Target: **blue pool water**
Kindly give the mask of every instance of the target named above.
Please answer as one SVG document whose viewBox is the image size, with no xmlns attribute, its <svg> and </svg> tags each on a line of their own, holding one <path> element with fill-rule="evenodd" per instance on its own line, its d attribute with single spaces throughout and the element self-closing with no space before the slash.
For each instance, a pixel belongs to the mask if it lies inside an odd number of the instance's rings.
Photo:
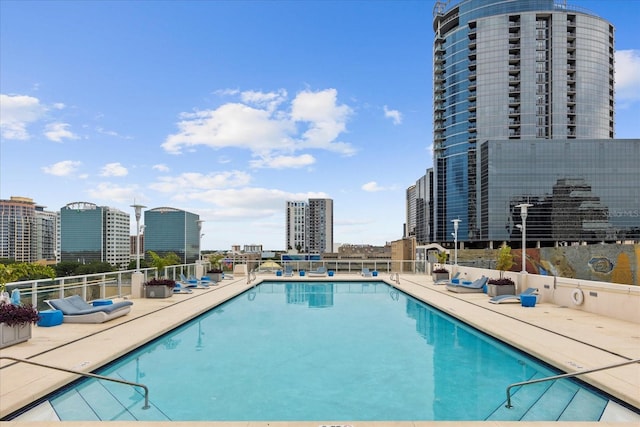
<svg viewBox="0 0 640 427">
<path fill-rule="evenodd" d="M 309 420 L 598 420 L 607 402 L 605 398 L 568 380 L 543 383 L 521 388 L 514 393 L 512 409 L 505 409 L 505 388 L 512 383 L 556 374 L 548 367 L 488 337 L 384 283 L 349 282 L 335 283 L 288 283 L 268 282 L 242 294 L 113 364 L 99 373 L 145 384 L 149 387 L 151 408 L 143 411 L 143 394 L 125 385 L 93 380 L 83 382 L 49 400 L 62 420 L 238 420 Z"/>
</svg>

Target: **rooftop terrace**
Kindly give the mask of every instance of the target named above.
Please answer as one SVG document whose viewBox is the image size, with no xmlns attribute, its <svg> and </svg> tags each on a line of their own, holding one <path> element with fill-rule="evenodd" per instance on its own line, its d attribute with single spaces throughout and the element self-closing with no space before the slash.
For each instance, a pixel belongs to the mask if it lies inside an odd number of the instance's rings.
<svg viewBox="0 0 640 427">
<path fill-rule="evenodd" d="M 613 318 L 542 301 L 532 308 L 524 308 L 517 304 L 489 304 L 486 294 L 456 294 L 434 284 L 430 276 L 422 274 L 400 274 L 394 282 L 386 275 L 369 279 L 379 279 L 469 324 L 566 372 L 594 368 L 640 357 L 640 329 L 637 323 Z M 3 349 L 0 356 L 10 356 L 82 371 L 90 372 L 265 280 L 363 280 L 359 274 L 341 274 L 331 278 L 277 277 L 272 273 L 259 275 L 249 284 L 245 276 L 223 281 L 217 287 L 188 294 L 178 294 L 166 299 L 135 299 L 131 314 L 103 324 L 68 324 L 47 328 L 35 327 L 30 341 Z M 56 390 L 75 379 L 75 375 L 0 359 L 0 417 L 5 417 Z M 640 363 L 580 376 L 582 380 L 591 384 L 633 407 L 640 408 Z M 428 426 L 451 425 L 451 422 L 365 422 L 328 420 L 324 422 L 252 422 L 230 423 L 206 422 L 210 426 L 234 425 L 253 426 L 310 426 L 329 425 L 380 426 Z M 42 420 L 38 426 L 61 425 L 59 421 L 52 421 L 47 410 L 1 423 L 5 425 L 22 425 L 29 421 Z M 598 426 L 616 425 L 621 420 L 639 425 L 640 415 L 613 411 Z M 457 426 L 511 426 L 514 422 L 456 422 Z M 572 425 L 588 425 L 592 423 L 572 423 Z M 528 425 L 518 421 L 517 426 Z M 81 425 L 93 425 L 92 421 Z M 172 424 L 196 424 L 180 422 Z M 545 422 L 535 426 L 552 424 Z"/>
</svg>

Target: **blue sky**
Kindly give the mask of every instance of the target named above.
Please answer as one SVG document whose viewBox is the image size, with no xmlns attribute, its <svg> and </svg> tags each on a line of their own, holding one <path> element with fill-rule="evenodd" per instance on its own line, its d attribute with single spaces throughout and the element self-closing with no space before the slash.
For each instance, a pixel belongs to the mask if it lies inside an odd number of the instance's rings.
<svg viewBox="0 0 640 427">
<path fill-rule="evenodd" d="M 23 195 L 53 211 L 77 200 L 115 207 L 132 214 L 134 200 L 151 208 L 169 206 L 198 213 L 203 221 L 203 249 L 229 249 L 231 245 L 262 244 L 265 249 L 285 249 L 285 201 L 321 197 L 334 199 L 334 237 L 336 242 L 379 245 L 401 238 L 405 214 L 405 190 L 432 166 L 432 1 L 26 1 L 0 0 L 0 199 Z M 616 138 L 640 138 L 636 124 L 640 109 L 640 44 L 635 21 L 640 14 L 640 2 L 634 0 L 570 1 L 603 17 L 616 25 Z"/>
</svg>

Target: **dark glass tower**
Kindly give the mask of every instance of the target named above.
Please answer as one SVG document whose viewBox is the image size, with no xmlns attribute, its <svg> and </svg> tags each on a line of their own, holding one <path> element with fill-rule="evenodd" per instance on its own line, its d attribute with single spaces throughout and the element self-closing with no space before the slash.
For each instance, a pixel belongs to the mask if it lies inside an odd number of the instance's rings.
<svg viewBox="0 0 640 427">
<path fill-rule="evenodd" d="M 607 21 L 588 12 L 549 0 L 463 0 L 452 5 L 448 2 L 435 2 L 433 27 L 435 32 L 434 49 L 434 206 L 433 241 L 452 241 L 453 219 L 461 219 L 458 235 L 460 240 L 472 242 L 498 239 L 504 237 L 482 226 L 482 217 L 491 218 L 490 209 L 503 209 L 508 213 L 510 206 L 495 206 L 481 194 L 481 145 L 488 141 L 500 141 L 506 144 L 527 144 L 537 141 L 569 142 L 574 149 L 579 149 L 578 139 L 614 139 L 614 27 Z M 526 168 L 520 172 L 526 177 Z"/>
</svg>

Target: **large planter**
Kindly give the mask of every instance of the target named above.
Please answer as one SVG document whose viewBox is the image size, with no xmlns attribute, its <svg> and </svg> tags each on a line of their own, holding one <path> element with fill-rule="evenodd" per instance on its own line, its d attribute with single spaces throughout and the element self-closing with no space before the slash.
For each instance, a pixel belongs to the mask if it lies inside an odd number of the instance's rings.
<svg viewBox="0 0 640 427">
<path fill-rule="evenodd" d="M 449 274 L 448 272 L 444 273 L 439 273 L 434 272 L 432 275 L 433 281 L 436 282 L 442 280 L 448 280 L 449 278 Z"/>
<path fill-rule="evenodd" d="M 167 286 L 161 285 L 156 286 L 145 286 L 145 298 L 167 298 L 173 295 L 173 288 Z"/>
<path fill-rule="evenodd" d="M 31 323 L 28 323 L 20 325 L 9 326 L 4 323 L 0 323 L 0 348 L 6 347 L 29 340 L 31 337 Z"/>
<path fill-rule="evenodd" d="M 223 272 L 207 272 L 205 275 L 210 278 L 211 281 L 214 282 L 218 282 L 222 281 Z"/>
<path fill-rule="evenodd" d="M 493 297 L 501 295 L 515 295 L 515 285 L 509 284 L 495 285 L 497 284 L 488 284 L 487 287 L 488 291 L 487 292 L 488 296 Z"/>
</svg>

